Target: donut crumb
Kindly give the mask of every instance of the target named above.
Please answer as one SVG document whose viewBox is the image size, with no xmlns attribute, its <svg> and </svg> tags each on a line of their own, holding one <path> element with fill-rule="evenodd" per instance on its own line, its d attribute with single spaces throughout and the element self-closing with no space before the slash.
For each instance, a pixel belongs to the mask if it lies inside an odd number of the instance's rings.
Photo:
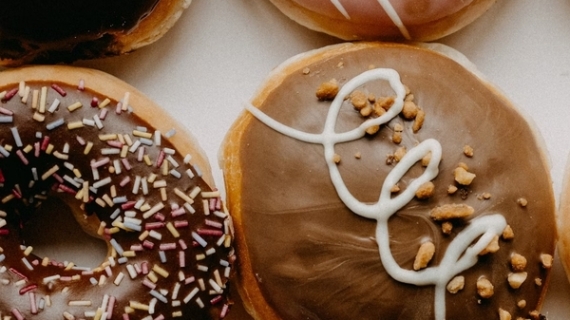
<svg viewBox="0 0 570 320">
<path fill-rule="evenodd" d="M 331 80 L 321 83 L 318 88 L 316 92 L 316 97 L 317 95 L 318 100 L 322 101 L 327 100 L 333 100 L 336 96 L 338 93 L 339 89 L 339 85 L 337 80 L 335 79 L 331 79 Z"/>
<path fill-rule="evenodd" d="M 540 254 L 540 258 L 541 262 L 543 268 L 548 269 L 549 269 L 552 267 L 553 263 L 553 256 L 549 254 L 543 254 Z"/>
<path fill-rule="evenodd" d="M 453 229 L 453 224 L 451 222 L 447 221 L 444 221 L 441 226 L 443 235 L 444 234 L 447 235 L 451 234 L 451 233 Z"/>
<path fill-rule="evenodd" d="M 465 156 L 469 157 L 473 157 L 474 153 L 474 149 L 470 146 L 469 145 L 465 145 L 463 148 L 463 152 Z"/>
</svg>

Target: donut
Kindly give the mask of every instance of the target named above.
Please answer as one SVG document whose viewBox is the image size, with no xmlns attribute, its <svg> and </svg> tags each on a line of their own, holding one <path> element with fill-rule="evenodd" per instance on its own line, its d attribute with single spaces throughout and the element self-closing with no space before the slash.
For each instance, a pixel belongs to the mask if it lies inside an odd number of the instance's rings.
<svg viewBox="0 0 570 320">
<path fill-rule="evenodd" d="M 566 167 L 563 179 L 562 190 L 560 197 L 559 212 L 559 235 L 558 250 L 560 259 L 570 282 L 570 199 L 569 195 L 570 191 L 570 157 L 567 161 Z"/>
<path fill-rule="evenodd" d="M 334 0 L 270 0 L 273 4 L 287 16 L 304 26 L 313 30 L 325 33 L 348 41 L 357 40 L 401 40 L 430 41 L 438 39 L 457 31 L 474 21 L 491 7 L 496 2 L 492 0 L 473 0 L 465 1 L 443 0 L 370 0 L 356 1 Z"/>
<path fill-rule="evenodd" d="M 213 180 L 206 157 L 190 134 L 162 109 L 134 88 L 112 76 L 96 70 L 64 66 L 30 66 L 0 72 L 0 137 L 0 319 L 221 319 L 228 313 L 232 302 L 228 294 L 229 279 L 234 259 L 232 222 Z M 108 248 L 106 257 L 91 267 L 55 259 L 37 254 L 23 236 L 27 227 L 42 216 L 52 214 L 44 204 L 55 201 L 58 210 L 72 216 L 85 232 L 104 241 Z M 62 226 L 58 232 L 71 232 Z M 38 232 L 55 232 L 43 229 Z"/>
<path fill-rule="evenodd" d="M 237 276 L 242 299 L 255 319 L 500 319 L 541 319 L 540 308 L 548 283 L 557 238 L 554 199 L 548 165 L 540 136 L 529 121 L 497 89 L 477 75 L 477 71 L 449 47 L 363 42 L 333 45 L 293 57 L 272 72 L 228 132 L 220 157 L 227 191 L 227 200 L 236 231 Z"/>
<path fill-rule="evenodd" d="M 63 0 L 52 1 L 10 0 L 4 2 L 0 15 L 0 65 L 11 66 L 33 63 L 49 63 L 70 62 L 80 59 L 99 58 L 127 53 L 156 41 L 170 29 L 189 5 L 191 0 L 96 1 L 83 1 Z"/>
</svg>

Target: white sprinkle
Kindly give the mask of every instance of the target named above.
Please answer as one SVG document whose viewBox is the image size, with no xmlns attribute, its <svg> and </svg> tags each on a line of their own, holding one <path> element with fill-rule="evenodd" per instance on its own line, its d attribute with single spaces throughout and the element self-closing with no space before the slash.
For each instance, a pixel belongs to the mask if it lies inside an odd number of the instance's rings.
<svg viewBox="0 0 570 320">
<path fill-rule="evenodd" d="M 209 283 L 216 292 L 220 293 L 222 292 L 222 288 L 212 279 L 211 280 L 210 278 Z"/>
<path fill-rule="evenodd" d="M 101 154 L 104 155 L 115 155 L 120 154 L 121 149 L 115 148 L 102 148 L 101 150 Z"/>
<path fill-rule="evenodd" d="M 81 188 L 81 184 L 74 180 L 74 179 L 67 175 L 64 175 L 63 178 L 66 181 L 70 184 L 77 188 Z"/>
<path fill-rule="evenodd" d="M 95 124 L 96 125 L 98 129 L 102 129 L 103 128 L 103 124 L 102 124 L 101 120 L 98 115 L 94 115 L 93 117 Z"/>
<path fill-rule="evenodd" d="M 0 154 L 1 154 L 5 157 L 9 157 L 10 154 L 4 147 L 0 146 Z"/>
<path fill-rule="evenodd" d="M 154 230 L 150 230 L 148 235 L 153 238 L 157 240 L 161 240 L 162 238 L 162 234 L 161 234 Z"/>
<path fill-rule="evenodd" d="M 63 118 L 61 118 L 47 124 L 46 127 L 48 130 L 52 130 L 64 124 L 65 123 Z"/>
<path fill-rule="evenodd" d="M 12 123 L 13 121 L 13 116 L 0 116 L 0 123 Z"/>
<path fill-rule="evenodd" d="M 183 300 L 186 305 L 199 291 L 199 289 L 198 288 L 194 288 Z"/>
<path fill-rule="evenodd" d="M 139 138 L 140 143 L 141 143 L 145 145 L 151 146 L 153 145 L 153 141 L 149 139 L 145 138 Z"/>
<path fill-rule="evenodd" d="M 176 168 L 180 166 L 179 165 L 177 161 L 170 155 L 168 155 L 167 159 L 172 165 L 172 166 Z"/>
<path fill-rule="evenodd" d="M 185 171 L 187 175 L 190 179 L 194 178 L 194 174 L 191 169 L 188 169 Z"/>
<path fill-rule="evenodd" d="M 98 283 L 97 279 L 96 279 L 93 277 L 92 276 L 89 280 L 92 285 L 97 285 Z"/>
<path fill-rule="evenodd" d="M 114 159 L 116 160 L 113 160 L 113 166 L 115 170 L 115 174 L 119 175 L 122 171 L 121 170 L 120 161 L 118 159 Z"/>
<path fill-rule="evenodd" d="M 64 147 L 62 151 L 63 153 L 68 154 L 70 149 L 70 145 L 66 142 L 64 145 Z"/>
<path fill-rule="evenodd" d="M 56 111 L 60 103 L 60 101 L 56 98 L 52 103 L 48 109 L 48 112 L 53 113 Z"/>
<path fill-rule="evenodd" d="M 113 198 L 113 203 L 116 204 L 121 204 L 127 202 L 127 197 L 125 196 L 119 196 L 121 197 L 117 197 Z"/>
<path fill-rule="evenodd" d="M 148 195 L 149 191 L 147 179 L 146 178 L 142 178 L 141 181 L 143 195 Z"/>
<path fill-rule="evenodd" d="M 90 119 L 84 118 L 83 117 L 82 123 L 85 125 L 93 127 L 95 126 L 95 121 Z"/>
<path fill-rule="evenodd" d="M 114 238 L 111 238 L 109 242 L 111 242 L 110 243 L 117 253 L 118 254 L 122 256 L 124 252 L 123 248 L 120 245 Z"/>
<path fill-rule="evenodd" d="M 115 279 L 113 283 L 117 286 L 119 286 L 124 277 L 124 273 L 122 272 L 120 272 Z"/>
<path fill-rule="evenodd" d="M 17 127 L 12 127 L 10 129 L 14 138 L 16 146 L 18 147 L 22 147 L 23 146 L 21 138 L 17 129 Z"/>
<path fill-rule="evenodd" d="M 161 144 L 161 132 L 158 130 L 157 129 L 154 133 L 154 143 L 156 146 L 160 146 Z"/>
<path fill-rule="evenodd" d="M 155 290 L 151 290 L 150 293 L 152 296 L 156 298 L 160 301 L 164 303 L 168 303 L 168 302 L 167 298 Z"/>
<path fill-rule="evenodd" d="M 134 224 L 135 223 L 129 222 L 124 222 L 123 225 L 126 228 L 134 231 L 138 231 L 138 232 L 142 231 L 142 226 Z"/>
<path fill-rule="evenodd" d="M 23 258 L 21 259 L 24 264 L 28 270 L 33 271 L 31 270 L 35 270 L 34 269 L 32 265 L 26 258 Z"/>
<path fill-rule="evenodd" d="M 129 264 L 126 267 L 130 277 L 132 278 L 130 279 L 135 279 L 137 276 L 138 275 L 133 265 Z"/>
<path fill-rule="evenodd" d="M 172 129 L 165 133 L 165 137 L 168 138 L 170 138 L 176 134 L 176 131 L 173 127 Z"/>
<path fill-rule="evenodd" d="M 111 177 L 107 177 L 107 178 L 97 181 L 94 184 L 93 182 L 93 186 L 95 189 L 99 189 L 99 188 L 108 184 L 112 182 Z"/>
<path fill-rule="evenodd" d="M 165 148 L 167 147 L 163 148 L 163 150 L 165 153 L 166 154 L 170 155 L 174 155 L 176 151 L 175 150 L 171 148 Z"/>
<path fill-rule="evenodd" d="M 140 176 L 136 176 L 132 191 L 133 194 L 137 194 L 140 187 L 141 179 L 141 177 Z"/>
<path fill-rule="evenodd" d="M 137 140 L 131 145 L 130 149 L 129 147 L 129 152 L 133 153 L 138 149 L 141 144 L 141 141 Z"/>
<path fill-rule="evenodd" d="M 159 251 L 159 256 L 161 263 L 165 263 L 167 262 L 166 255 L 164 251 Z"/>
<path fill-rule="evenodd" d="M 206 247 L 207 243 L 200 235 L 195 232 L 192 232 L 192 238 L 198 242 L 202 247 Z"/>
<path fill-rule="evenodd" d="M 33 167 L 32 170 L 32 171 L 33 178 L 36 182 L 39 178 L 37 171 L 37 168 Z"/>
<path fill-rule="evenodd" d="M 92 173 L 94 181 L 95 180 L 99 180 L 100 178 L 99 173 L 97 169 L 98 168 L 92 168 Z"/>
</svg>

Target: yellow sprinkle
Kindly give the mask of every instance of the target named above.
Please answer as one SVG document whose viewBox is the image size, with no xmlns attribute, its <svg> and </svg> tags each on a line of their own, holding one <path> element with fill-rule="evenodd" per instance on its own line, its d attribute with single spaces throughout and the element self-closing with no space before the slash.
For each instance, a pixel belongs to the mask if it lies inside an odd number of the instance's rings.
<svg viewBox="0 0 570 320">
<path fill-rule="evenodd" d="M 194 200 L 188 196 L 183 192 L 179 189 L 178 188 L 174 188 L 174 191 L 176 195 L 186 202 L 188 202 L 190 204 L 194 203 Z"/>
<path fill-rule="evenodd" d="M 15 198 L 16 197 L 12 194 L 10 194 L 6 196 L 2 199 L 2 203 L 6 203 Z"/>
<path fill-rule="evenodd" d="M 100 140 L 105 141 L 112 140 L 116 140 L 117 138 L 117 134 L 101 134 L 98 136 Z"/>
<path fill-rule="evenodd" d="M 199 261 L 205 259 L 206 255 L 205 257 L 205 254 L 201 253 L 202 254 L 197 254 L 196 256 L 196 260 Z"/>
<path fill-rule="evenodd" d="M 75 320 L 75 317 L 73 315 L 66 311 L 65 312 L 64 310 L 63 315 L 66 320 Z"/>
<path fill-rule="evenodd" d="M 168 271 L 167 271 L 159 266 L 155 264 L 152 269 L 155 272 L 165 278 L 167 278 L 169 275 Z"/>
<path fill-rule="evenodd" d="M 132 146 L 133 143 L 131 138 L 128 134 L 124 134 L 123 136 L 124 140 L 129 147 Z"/>
<path fill-rule="evenodd" d="M 114 234 L 120 232 L 120 228 L 116 227 L 111 227 L 113 228 L 109 228 L 108 231 L 109 234 Z"/>
<path fill-rule="evenodd" d="M 101 318 L 103 314 L 103 311 L 101 307 L 98 307 L 96 313 L 94 317 L 94 320 L 102 320 Z"/>
<path fill-rule="evenodd" d="M 162 188 L 160 189 L 161 199 L 163 201 L 167 201 L 168 199 L 167 200 L 167 195 L 166 188 Z"/>
<path fill-rule="evenodd" d="M 92 142 L 88 142 L 86 145 L 86 146 L 83 153 L 85 154 L 83 155 L 87 155 L 91 150 L 93 146 L 93 143 Z"/>
<path fill-rule="evenodd" d="M 151 139 L 152 137 L 152 133 L 148 132 L 145 132 L 137 130 L 133 130 L 132 134 L 134 135 L 132 136 L 140 137 L 148 139 Z"/>
<path fill-rule="evenodd" d="M 101 108 L 101 109 L 108 105 L 110 102 L 111 101 L 107 98 L 106 98 L 99 104 L 99 108 Z"/>
<path fill-rule="evenodd" d="M 152 207 L 147 203 L 143 204 L 140 208 L 140 211 L 143 212 L 147 211 Z"/>
<path fill-rule="evenodd" d="M 218 191 L 213 191 L 209 192 L 202 192 L 201 195 L 204 198 L 215 198 L 220 197 L 220 192 Z"/>
<path fill-rule="evenodd" d="M 65 271 L 68 271 L 72 269 L 75 265 L 73 262 L 68 262 L 67 267 L 66 265 Z"/>
<path fill-rule="evenodd" d="M 77 200 L 81 200 L 83 199 L 84 189 L 81 189 L 76 193 L 75 198 Z"/>
<path fill-rule="evenodd" d="M 110 195 L 104 194 L 102 198 L 103 198 L 103 199 L 107 204 L 107 206 L 108 204 L 111 208 L 114 204 L 112 200 L 109 196 Z"/>
<path fill-rule="evenodd" d="M 136 257 L 136 252 L 132 250 L 128 250 L 130 251 L 124 251 L 123 254 L 124 257 L 133 258 L 131 257 Z"/>
<path fill-rule="evenodd" d="M 158 277 L 156 275 L 154 271 L 150 271 L 147 275 L 147 278 L 154 283 L 156 283 L 158 281 Z"/>
<path fill-rule="evenodd" d="M 41 265 L 45 267 L 49 265 L 50 261 L 48 257 L 44 257 L 42 260 Z"/>
<path fill-rule="evenodd" d="M 122 104 L 122 111 L 127 111 L 129 103 L 130 92 L 125 92 L 124 99 L 123 97 Z"/>
<path fill-rule="evenodd" d="M 123 145 L 121 149 L 120 156 L 121 158 L 125 158 L 127 156 L 128 152 L 128 147 L 127 145 Z"/>
<path fill-rule="evenodd" d="M 91 306 L 92 304 L 93 303 L 89 300 L 72 300 L 68 302 L 69 307 L 70 306 Z"/>
<path fill-rule="evenodd" d="M 226 235 L 225 238 L 224 243 L 224 247 L 229 248 L 231 246 L 232 242 L 231 236 L 230 235 Z"/>
<path fill-rule="evenodd" d="M 56 165 L 53 166 L 53 167 L 44 173 L 41 177 L 41 179 L 45 181 L 48 178 L 53 175 L 53 174 L 59 170 L 59 167 Z"/>
<path fill-rule="evenodd" d="M 33 90 L 32 95 L 32 109 L 37 109 L 39 94 L 39 90 Z"/>
<path fill-rule="evenodd" d="M 3 91 L 1 92 L 0 93 L 0 99 L 4 99 L 5 95 L 6 97 L 7 91 Z"/>
<path fill-rule="evenodd" d="M 25 249 L 24 254 L 25 256 L 29 256 L 33 249 L 33 247 L 31 246 L 29 246 Z"/>
<path fill-rule="evenodd" d="M 30 88 L 29 86 L 26 86 L 21 101 L 23 104 L 27 104 L 28 98 L 29 98 Z"/>
<path fill-rule="evenodd" d="M 54 145 L 53 144 L 49 144 L 47 148 L 46 149 L 46 154 L 51 154 L 54 148 Z"/>
<path fill-rule="evenodd" d="M 78 101 L 68 106 L 67 109 L 70 111 L 68 112 L 72 112 L 82 107 L 82 106 L 81 102 Z"/>
<path fill-rule="evenodd" d="M 76 281 L 81 279 L 81 274 L 75 274 L 77 275 L 73 275 L 72 278 L 73 281 Z"/>
<path fill-rule="evenodd" d="M 182 317 L 183 314 L 182 311 L 179 310 L 177 311 L 172 312 L 172 316 L 173 318 Z"/>
<path fill-rule="evenodd" d="M 74 175 L 78 178 L 81 178 L 82 175 L 79 169 L 75 168 L 73 170 Z"/>
<path fill-rule="evenodd" d="M 83 184 L 83 191 L 84 189 L 83 199 L 82 199 L 84 203 L 90 202 L 89 201 L 89 181 L 84 181 Z"/>
<path fill-rule="evenodd" d="M 23 96 L 25 87 L 26 86 L 24 81 L 20 81 L 19 84 L 18 94 L 21 98 Z"/>
<path fill-rule="evenodd" d="M 169 174 L 169 167 L 168 163 L 170 162 L 167 161 L 163 161 L 161 168 L 162 170 L 162 175 L 164 175 L 165 176 Z"/>
<path fill-rule="evenodd" d="M 100 205 L 99 206 L 104 208 L 106 205 L 104 201 L 100 198 L 96 198 L 95 200 L 96 204 Z"/>
<path fill-rule="evenodd" d="M 137 310 L 147 311 L 149 310 L 149 306 L 135 301 L 129 301 L 129 306 L 134 309 Z"/>
<path fill-rule="evenodd" d="M 97 234 L 100 235 L 100 236 L 104 234 L 104 230 L 106 226 L 106 223 L 103 221 L 101 221 L 98 229 Z"/>
<path fill-rule="evenodd" d="M 168 222 L 166 226 L 167 228 L 173 236 L 175 238 L 179 238 L 180 236 L 179 232 L 178 231 L 171 222 Z"/>
<path fill-rule="evenodd" d="M 82 121 L 76 121 L 74 122 L 68 123 L 67 127 L 68 127 L 69 130 L 71 130 L 83 127 L 84 125 Z"/>
<path fill-rule="evenodd" d="M 36 111 L 32 117 L 32 119 L 38 122 L 43 122 L 45 120 L 45 116 L 37 112 Z"/>
<path fill-rule="evenodd" d="M 140 234 L 138 238 L 140 242 L 141 241 L 142 241 L 148 237 L 149 233 L 150 232 L 146 230 Z"/>
<path fill-rule="evenodd" d="M 203 200 L 202 201 L 204 214 L 207 216 L 210 215 L 210 212 L 208 200 L 205 199 Z"/>
<path fill-rule="evenodd" d="M 40 99 L 39 112 L 41 113 L 45 113 L 47 96 L 47 86 L 46 88 L 45 86 L 41 88 Z"/>
<path fill-rule="evenodd" d="M 116 188 L 115 185 L 111 185 L 110 189 L 111 197 L 114 198 L 117 196 Z"/>
<path fill-rule="evenodd" d="M 149 156 L 145 154 L 143 157 L 144 162 L 149 166 L 153 166 L 151 165 L 153 164 Z"/>
<path fill-rule="evenodd" d="M 69 156 L 69 155 L 62 153 L 60 153 L 60 152 L 56 150 L 53 154 L 54 156 L 55 157 L 62 160 L 68 160 Z"/>
<path fill-rule="evenodd" d="M 201 190 L 200 187 L 197 186 L 196 185 L 190 193 L 189 195 L 193 200 L 199 193 L 200 195 Z"/>
<path fill-rule="evenodd" d="M 23 150 L 25 153 L 28 153 L 33 150 L 33 146 L 28 144 Z"/>
<path fill-rule="evenodd" d="M 155 175 L 157 174 L 151 173 L 147 179 L 148 182 L 150 183 L 154 183 L 155 180 L 157 176 Z"/>
</svg>

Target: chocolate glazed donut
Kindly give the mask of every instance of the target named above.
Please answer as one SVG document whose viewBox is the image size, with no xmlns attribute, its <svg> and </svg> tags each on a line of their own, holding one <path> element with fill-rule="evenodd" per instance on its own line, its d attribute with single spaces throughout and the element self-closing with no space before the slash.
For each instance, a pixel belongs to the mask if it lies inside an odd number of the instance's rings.
<svg viewBox="0 0 570 320">
<path fill-rule="evenodd" d="M 42 63 L 69 62 L 80 59 L 97 58 L 116 55 L 132 51 L 157 40 L 176 22 L 185 8 L 189 6 L 191 0 L 151 0 L 89 1 L 55 0 L 40 1 L 34 0 L 10 0 L 3 2 L 0 14 L 0 64 L 13 66 L 28 63 Z"/>
<path fill-rule="evenodd" d="M 229 203 L 236 227 L 239 277 L 242 296 L 255 319 L 493 319 L 540 318 L 540 308 L 548 283 L 556 239 L 553 191 L 541 142 L 533 128 L 502 94 L 462 65 L 442 54 L 416 46 L 372 43 L 355 43 L 331 46 L 292 58 L 273 72 L 228 134 L 222 158 Z"/>
<path fill-rule="evenodd" d="M 0 75 L 0 271 L 0 316 L 22 319 L 221 319 L 228 313 L 231 304 L 228 280 L 234 258 L 232 246 L 232 223 L 218 192 L 214 187 L 209 165 L 203 153 L 190 135 L 155 104 L 135 89 L 113 77 L 95 70 L 58 66 L 39 66 L 3 71 Z M 92 268 L 37 255 L 22 236 L 27 226 L 39 215 L 51 215 L 41 204 L 52 199 L 58 199 L 62 212 L 73 215 L 86 232 L 103 240 L 108 245 L 108 256 Z M 62 225 L 60 232 L 67 232 Z"/>
</svg>

